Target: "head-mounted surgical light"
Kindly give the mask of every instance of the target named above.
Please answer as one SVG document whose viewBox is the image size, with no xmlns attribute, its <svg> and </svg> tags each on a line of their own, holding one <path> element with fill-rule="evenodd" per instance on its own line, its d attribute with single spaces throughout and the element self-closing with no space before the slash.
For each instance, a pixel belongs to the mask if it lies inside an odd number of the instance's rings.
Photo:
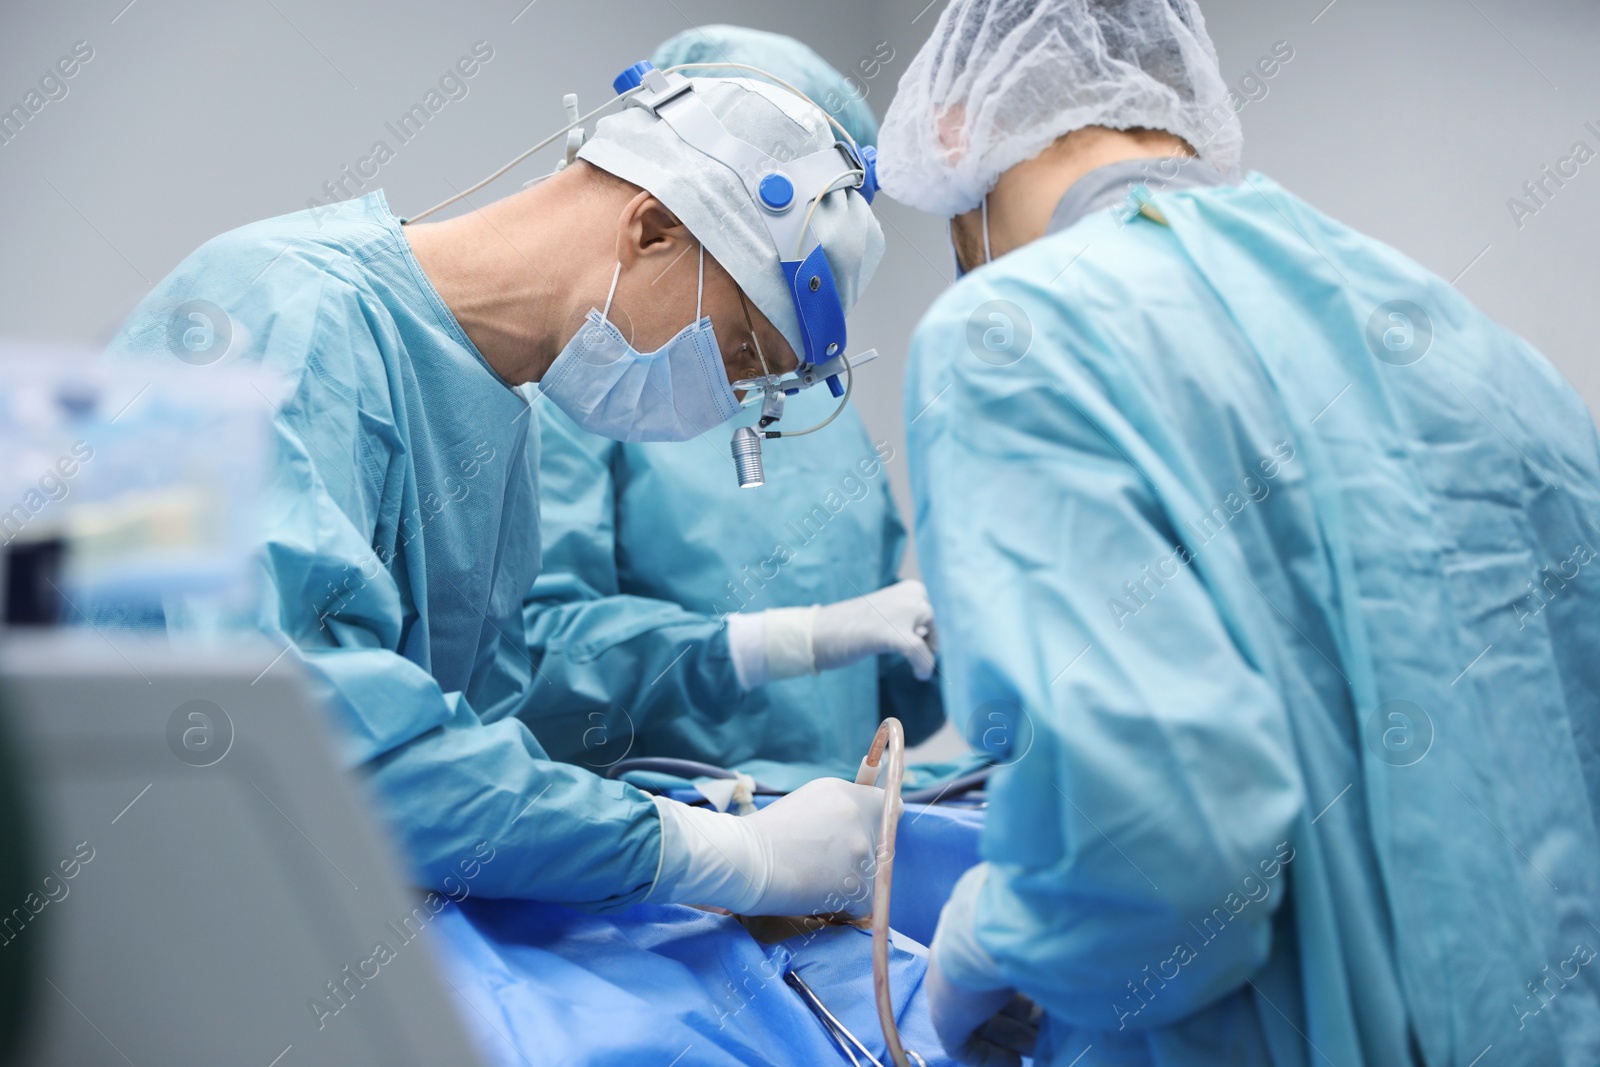
<svg viewBox="0 0 1600 1067">
<path fill-rule="evenodd" d="M 846 133 L 831 146 L 793 159 L 780 160 L 728 132 L 707 104 L 694 91 L 693 82 L 675 69 L 663 73 L 645 60 L 624 70 L 613 83 L 619 94 L 630 94 L 627 105 L 644 108 L 669 125 L 683 142 L 725 165 L 741 179 L 770 235 L 794 306 L 803 344 L 796 369 L 789 374 L 742 381 L 735 386 L 763 404 L 758 428 L 742 427 L 735 431 L 731 449 L 742 488 L 765 484 L 761 458 L 761 440 L 814 432 L 834 420 L 848 400 L 851 362 L 846 355 L 847 334 L 845 310 L 823 245 L 809 233 L 811 216 L 824 196 L 838 189 L 855 189 L 870 201 L 876 191 L 875 150 L 858 148 Z M 786 434 L 769 428 L 782 416 L 784 396 L 823 382 L 841 403 L 829 418 L 809 429 Z M 854 361 L 858 366 L 876 353 L 864 353 Z M 803 98 L 804 94 L 773 78 Z"/>
<path fill-rule="evenodd" d="M 557 138 L 568 133 L 567 163 L 575 156 L 583 123 L 615 105 L 643 108 L 668 125 L 687 145 L 725 165 L 741 179 L 772 239 L 776 258 L 795 308 L 802 344 L 794 371 L 733 383 L 750 401 L 761 400 L 763 412 L 757 428 L 743 427 L 734 433 L 733 452 L 742 487 L 762 485 L 761 442 L 763 438 L 792 437 L 815 432 L 835 419 L 848 401 L 853 368 L 877 356 L 873 349 L 848 358 L 845 309 L 823 246 L 810 229 L 811 218 L 824 197 L 837 190 L 855 189 L 870 204 L 877 190 L 875 148 L 858 146 L 835 118 L 818 108 L 840 135 L 831 146 L 791 159 L 779 159 L 730 133 L 680 70 L 709 67 L 750 71 L 816 106 L 807 95 L 786 81 L 760 68 L 738 63 L 690 63 L 659 70 L 647 60 L 626 67 L 612 82 L 618 98 L 579 117 L 574 97 L 567 97 L 569 124 L 473 186 L 406 221 L 418 221 L 487 185 Z M 784 397 L 824 382 L 841 404 L 825 421 L 803 431 L 781 432 L 768 428 L 782 416 Z"/>
<path fill-rule="evenodd" d="M 663 72 L 644 60 L 621 72 L 612 86 L 620 93 L 630 93 L 628 107 L 643 107 L 671 127 L 682 141 L 725 166 L 741 179 L 771 238 L 794 305 L 803 344 L 794 372 L 735 383 L 762 404 L 762 417 L 755 428 L 741 427 L 733 433 L 733 459 L 742 489 L 763 485 L 762 439 L 812 434 L 836 419 L 850 399 L 851 363 L 846 354 L 845 308 L 822 244 L 810 234 L 811 217 L 822 198 L 838 189 L 855 189 L 870 203 L 877 189 L 877 153 L 871 146 L 859 150 L 846 132 L 831 147 L 783 161 L 730 134 L 677 68 Z M 785 395 L 792 395 L 825 381 L 830 393 L 841 400 L 834 412 L 816 426 L 786 434 L 769 428 L 782 417 Z M 871 352 L 853 360 L 858 366 L 878 354 Z M 800 96 L 806 96 L 777 77 L 772 79 Z"/>
<path fill-rule="evenodd" d="M 816 367 L 845 354 L 847 337 L 844 308 L 823 247 L 809 232 L 811 216 L 824 196 L 836 190 L 876 188 L 871 166 L 846 135 L 827 148 L 784 161 L 731 134 L 695 91 L 693 81 L 674 70 L 662 72 L 645 60 L 626 69 L 614 80 L 614 88 L 627 96 L 627 106 L 643 108 L 668 124 L 683 142 L 729 168 L 741 179 L 770 235 L 799 320 L 803 351 L 797 354 L 802 365 Z M 843 394 L 835 373 L 826 377 L 834 397 Z"/>
</svg>

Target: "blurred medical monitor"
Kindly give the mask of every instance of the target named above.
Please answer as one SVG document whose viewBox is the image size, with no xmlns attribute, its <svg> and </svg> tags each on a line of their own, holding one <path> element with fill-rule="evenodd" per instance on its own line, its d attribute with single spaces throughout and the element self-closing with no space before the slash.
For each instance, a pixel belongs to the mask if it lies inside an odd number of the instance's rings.
<svg viewBox="0 0 1600 1067">
<path fill-rule="evenodd" d="M 407 886 L 350 780 L 337 768 L 323 723 L 279 648 L 259 647 L 204 654 L 87 630 L 22 637 L 0 633 L 0 697 L 29 803 L 33 870 L 22 899 L 0 901 L 0 953 L 31 943 L 31 1031 L 21 1063 L 46 1067 L 137 1064 L 163 1067 L 477 1064 L 432 957 L 429 902 Z"/>
</svg>

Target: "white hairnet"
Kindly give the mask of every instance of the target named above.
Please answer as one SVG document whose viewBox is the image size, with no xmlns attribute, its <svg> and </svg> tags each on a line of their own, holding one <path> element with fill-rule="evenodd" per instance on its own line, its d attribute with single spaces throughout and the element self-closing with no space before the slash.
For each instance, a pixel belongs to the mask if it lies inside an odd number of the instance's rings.
<svg viewBox="0 0 1600 1067">
<path fill-rule="evenodd" d="M 683 142 L 668 124 L 641 108 L 628 107 L 601 120 L 578 154 L 582 159 L 653 194 L 686 225 L 788 341 L 796 354 L 804 356 L 805 348 L 790 288 L 779 264 L 780 254 L 746 186 L 734 170 Z M 782 88 L 745 78 L 694 77 L 695 90 L 730 133 L 781 160 L 796 158 L 834 144 L 837 137 L 821 110 Z M 848 314 L 882 258 L 885 239 L 870 207 L 855 189 L 841 189 L 824 196 L 811 219 L 811 231 L 823 245 L 844 309 Z M 807 205 L 816 190 L 796 189 Z M 782 249 L 781 259 L 793 258 L 794 248 Z"/>
<path fill-rule="evenodd" d="M 1092 125 L 1116 129 L 1149 128 L 1180 136 L 1227 178 L 1237 177 L 1242 133 L 1195 0 L 953 0 L 901 79 L 881 130 L 878 167 L 880 184 L 891 196 L 913 207 L 950 217 L 976 208 L 1004 171 L 1039 154 L 1061 135 Z"/>
</svg>

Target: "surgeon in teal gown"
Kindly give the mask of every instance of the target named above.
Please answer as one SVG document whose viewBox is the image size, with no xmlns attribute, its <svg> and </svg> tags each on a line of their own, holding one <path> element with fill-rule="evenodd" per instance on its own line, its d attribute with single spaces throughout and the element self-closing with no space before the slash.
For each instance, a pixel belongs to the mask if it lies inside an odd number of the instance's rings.
<svg viewBox="0 0 1600 1067">
<path fill-rule="evenodd" d="M 649 890 L 660 855 L 658 820 L 649 797 L 578 767 L 548 762 L 517 718 L 533 676 L 520 636 L 522 595 L 539 570 L 536 482 L 539 434 L 531 387 L 510 388 L 479 356 L 418 265 L 381 191 L 322 210 L 254 223 L 211 240 L 182 262 L 136 311 L 112 346 L 115 351 L 164 355 L 173 311 L 198 298 L 250 329 L 249 358 L 285 382 L 290 395 L 278 406 L 263 506 L 263 563 L 275 595 L 263 598 L 260 628 L 292 637 L 320 698 L 333 709 L 346 763 L 365 767 L 424 884 L 440 884 L 482 839 L 499 853 L 481 875 L 487 895 L 608 904 L 632 903 Z M 209 625 L 196 608 L 168 607 L 168 627 L 184 630 Z M 519 821 L 545 848 L 499 849 Z M 487 545 L 496 553 L 489 566 L 475 557 Z"/>
<path fill-rule="evenodd" d="M 960 210 L 966 275 L 937 300 L 916 331 L 906 395 L 919 556 L 941 626 L 943 673 L 951 715 L 1009 747 L 992 792 L 981 865 L 965 875 L 935 937 L 934 1022 L 960 1039 L 973 1018 L 1018 990 L 1046 1012 L 1036 1062 L 1199 1067 L 1600 1063 L 1600 443 L 1585 404 L 1538 351 L 1479 312 L 1454 286 L 1392 249 L 1339 224 L 1258 173 L 1240 173 L 1176 112 L 1149 122 L 1201 146 L 1201 159 L 1101 129 L 1034 163 L 1027 182 L 1055 181 L 1078 144 L 1122 145 L 1130 158 L 1063 178 L 1035 233 L 1019 234 L 1008 180 Z M 984 64 L 982 50 L 938 50 L 987 17 L 1009 24 L 1034 3 L 961 0 L 901 87 L 951 84 L 949 64 Z M 1071 85 L 1079 65 L 1059 57 L 1051 84 Z M 907 138 L 901 163 L 932 165 Z M 930 115 L 905 114 L 912 133 L 932 129 Z M 886 166 L 887 190 L 917 200 Z M 1197 11 L 1173 35 L 1192 41 Z M 956 114 L 935 91 L 933 116 Z"/>
<path fill-rule="evenodd" d="M 751 352 L 762 344 L 779 374 L 793 369 L 795 345 L 767 315 L 794 309 L 775 251 L 742 238 L 764 226 L 745 186 L 650 112 L 629 107 L 599 119 L 577 162 L 544 182 L 447 221 L 402 225 L 381 192 L 244 226 L 207 241 L 149 293 L 113 343 L 115 353 L 203 376 L 213 361 L 261 370 L 262 404 L 273 409 L 259 529 L 260 598 L 247 619 L 198 598 L 168 598 L 164 620 L 173 631 L 256 630 L 281 643 L 283 670 L 300 665 L 327 709 L 346 764 L 360 769 L 420 885 L 445 888 L 485 843 L 497 853 L 473 882 L 479 894 L 614 909 L 640 901 L 713 905 L 750 914 L 798 914 L 826 900 L 871 857 L 882 792 L 844 779 L 819 780 L 745 819 L 687 807 L 550 757 L 523 721 L 538 667 L 524 628 L 523 601 L 540 570 L 539 417 L 561 402 L 537 388 L 555 365 L 572 381 L 605 384 L 607 368 L 667 369 L 670 392 L 603 394 L 632 426 L 668 407 L 700 427 L 734 406 L 728 382 L 759 372 Z M 789 159 L 834 148 L 832 130 L 800 100 L 727 79 L 698 79 L 689 88 L 730 135 Z M 876 265 L 882 238 L 857 185 L 821 196 L 810 224 L 849 309 Z M 603 334 L 601 305 L 628 325 L 647 352 L 627 350 L 609 363 L 584 363 L 586 337 Z M 713 335 L 718 383 L 702 364 L 708 343 L 673 348 L 665 343 L 697 320 Z M 197 360 L 184 338 L 202 321 L 227 341 Z"/>
<path fill-rule="evenodd" d="M 541 408 L 543 431 L 540 477 L 544 567 L 527 600 L 528 630 L 540 677 L 524 718 L 552 756 L 599 769 L 634 756 L 668 756 L 738 767 L 774 788 L 792 788 L 819 774 L 852 775 L 883 716 L 898 716 L 912 745 L 932 734 L 944 721 L 937 681 L 918 681 L 904 656 L 876 656 L 839 668 L 742 689 L 729 655 L 725 615 L 853 599 L 896 581 L 906 536 L 889 491 L 889 469 L 904 461 L 887 441 L 872 442 L 855 407 L 849 405 L 831 425 L 809 436 L 771 442 L 765 448 L 766 485 L 740 490 L 728 451 L 732 426 L 754 424 L 757 408 L 687 444 L 621 443 L 587 433 L 551 407 Z M 684 32 L 660 46 L 651 60 L 661 67 L 682 63 L 733 62 L 758 66 L 788 80 L 834 114 L 861 145 L 877 141 L 876 121 L 850 84 L 807 47 L 788 37 L 731 26 L 707 26 Z M 839 402 L 819 388 L 791 398 L 780 427 L 805 428 L 828 418 Z M 712 66 L 703 74 L 743 73 Z"/>
</svg>

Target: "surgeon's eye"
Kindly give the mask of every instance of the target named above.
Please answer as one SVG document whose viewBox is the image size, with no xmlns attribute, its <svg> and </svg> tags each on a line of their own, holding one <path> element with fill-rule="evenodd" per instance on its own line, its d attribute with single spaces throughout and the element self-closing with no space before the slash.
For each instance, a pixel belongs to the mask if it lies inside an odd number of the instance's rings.
<svg viewBox="0 0 1600 1067">
<path fill-rule="evenodd" d="M 760 376 L 760 367 L 756 352 L 750 342 L 744 342 L 736 349 L 731 363 L 739 372 L 739 378 L 745 378 Z"/>
</svg>

